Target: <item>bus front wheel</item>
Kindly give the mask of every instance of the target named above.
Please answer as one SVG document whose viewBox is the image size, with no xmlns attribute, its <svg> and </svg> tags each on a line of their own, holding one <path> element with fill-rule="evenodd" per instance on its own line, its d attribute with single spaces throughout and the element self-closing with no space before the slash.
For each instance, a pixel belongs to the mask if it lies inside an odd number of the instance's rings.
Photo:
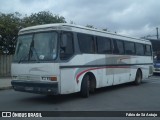
<svg viewBox="0 0 160 120">
<path fill-rule="evenodd" d="M 90 84 L 89 75 L 85 75 L 83 79 L 82 80 L 81 87 L 81 91 L 80 92 L 81 96 L 85 98 L 89 97 L 89 88 Z"/>
</svg>

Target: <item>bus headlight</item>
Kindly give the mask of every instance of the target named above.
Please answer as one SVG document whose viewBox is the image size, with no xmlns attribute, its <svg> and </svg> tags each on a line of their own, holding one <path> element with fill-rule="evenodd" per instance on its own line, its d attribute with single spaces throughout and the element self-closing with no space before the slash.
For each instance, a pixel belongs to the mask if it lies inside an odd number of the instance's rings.
<svg viewBox="0 0 160 120">
<path fill-rule="evenodd" d="M 50 77 L 42 77 L 42 80 L 47 81 L 57 81 L 57 77 L 56 76 L 52 76 Z"/>
</svg>

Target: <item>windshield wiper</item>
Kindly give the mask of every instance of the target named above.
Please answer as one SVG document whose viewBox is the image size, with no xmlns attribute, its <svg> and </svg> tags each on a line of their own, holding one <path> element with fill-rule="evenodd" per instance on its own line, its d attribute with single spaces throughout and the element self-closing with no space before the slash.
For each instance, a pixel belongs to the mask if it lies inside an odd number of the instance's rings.
<svg viewBox="0 0 160 120">
<path fill-rule="evenodd" d="M 35 48 L 31 47 L 30 52 L 29 52 L 24 56 L 22 56 L 18 62 L 19 64 L 22 60 L 23 61 L 27 58 L 32 56 L 30 56 L 31 52 L 33 52 L 31 53 L 35 56 L 36 55 L 35 59 L 38 63 L 39 61 L 39 59 L 38 54 Z M 34 54 L 35 52 L 35 55 Z M 29 59 L 30 59 L 31 58 L 29 58 Z"/>
<path fill-rule="evenodd" d="M 35 60 L 38 62 L 39 62 L 39 59 L 38 54 L 35 48 L 33 47 L 31 47 L 31 50 L 30 50 L 35 57 L 36 54 Z M 34 54 L 35 52 L 35 55 Z"/>
</svg>

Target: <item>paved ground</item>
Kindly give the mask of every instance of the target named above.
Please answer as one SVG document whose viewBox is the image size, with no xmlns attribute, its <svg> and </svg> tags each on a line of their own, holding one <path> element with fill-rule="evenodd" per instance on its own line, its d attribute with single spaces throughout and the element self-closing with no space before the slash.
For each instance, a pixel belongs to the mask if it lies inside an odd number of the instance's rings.
<svg viewBox="0 0 160 120">
<path fill-rule="evenodd" d="M 135 86 L 128 84 L 111 87 L 104 88 L 96 90 L 96 92 L 86 99 L 82 98 L 77 94 L 75 94 L 59 96 L 48 97 L 44 95 L 33 94 L 29 93 L 17 92 L 11 89 L 7 90 L 1 90 L 0 93 L 0 111 L 160 111 L 160 78 L 159 76 L 155 76 L 143 82 L 140 86 Z M 118 118 L 109 118 L 109 119 L 113 120 Z M 155 118 L 144 118 L 149 120 Z M 88 119 L 90 120 L 94 118 L 87 118 Z M 126 120 L 129 119 L 133 119 L 131 118 L 126 118 Z M 101 119 L 107 119 L 102 117 L 101 117 Z M 71 119 L 76 119 L 74 118 L 68 118 Z M 78 119 L 83 119 L 81 118 L 75 118 Z M 57 119 L 61 119 L 63 118 L 59 118 Z M 46 118 L 49 119 L 51 118 Z M 135 119 L 134 117 L 133 120 Z"/>
<path fill-rule="evenodd" d="M 11 88 L 11 77 L 0 77 L 0 90 L 2 90 Z"/>
</svg>

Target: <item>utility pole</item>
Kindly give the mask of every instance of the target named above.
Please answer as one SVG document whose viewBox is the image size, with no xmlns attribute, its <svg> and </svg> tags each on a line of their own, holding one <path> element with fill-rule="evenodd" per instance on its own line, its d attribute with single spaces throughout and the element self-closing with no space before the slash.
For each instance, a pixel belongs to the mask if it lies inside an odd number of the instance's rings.
<svg viewBox="0 0 160 120">
<path fill-rule="evenodd" d="M 156 37 L 157 35 L 157 39 L 159 39 L 158 27 L 156 29 L 157 33 Z"/>
</svg>

